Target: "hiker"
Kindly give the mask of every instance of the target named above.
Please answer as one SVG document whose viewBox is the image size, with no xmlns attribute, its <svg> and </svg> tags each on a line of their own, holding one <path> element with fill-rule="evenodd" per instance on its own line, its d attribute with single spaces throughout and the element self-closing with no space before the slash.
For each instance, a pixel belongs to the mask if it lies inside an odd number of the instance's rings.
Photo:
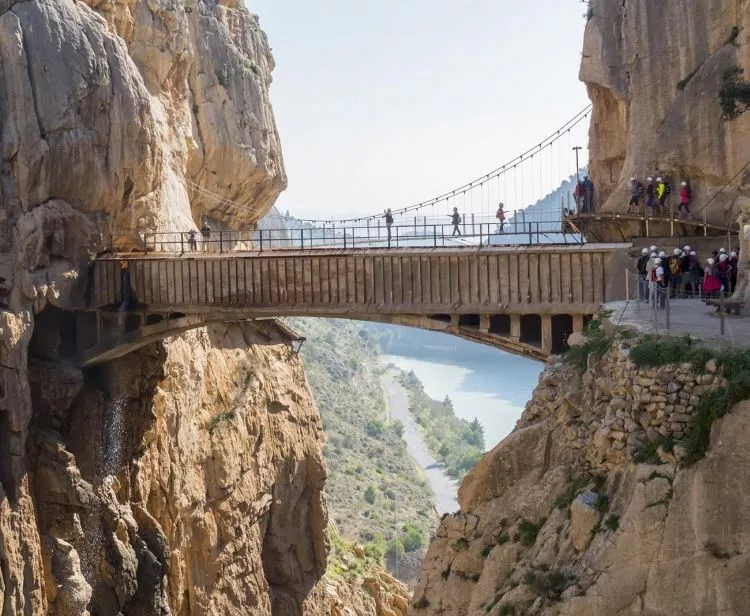
<svg viewBox="0 0 750 616">
<path fill-rule="evenodd" d="M 385 211 L 384 216 L 387 232 L 387 236 L 388 248 L 391 244 L 391 227 L 394 221 L 392 213 L 391 208 L 387 208 Z"/>
<path fill-rule="evenodd" d="M 188 233 L 188 244 L 190 251 L 197 251 L 197 233 L 195 229 L 191 229 Z"/>
<path fill-rule="evenodd" d="M 657 307 L 662 309 L 665 308 L 668 285 L 668 277 L 667 270 L 664 266 L 665 264 L 662 258 L 656 258 L 654 262 L 655 266 L 654 275 L 656 286 L 656 293 Z"/>
<path fill-rule="evenodd" d="M 121 261 L 121 278 L 122 300 L 119 309 L 123 311 L 130 307 L 133 303 L 133 291 L 131 281 L 131 276 L 129 268 L 129 261 Z"/>
<path fill-rule="evenodd" d="M 630 181 L 631 182 L 630 189 L 631 194 L 631 198 L 628 205 L 628 214 L 638 213 L 640 206 L 640 198 L 644 191 L 643 185 L 633 177 Z"/>
<path fill-rule="evenodd" d="M 671 287 L 670 297 L 673 298 L 677 297 L 680 292 L 681 294 L 682 276 L 682 251 L 678 248 L 674 248 L 672 257 L 668 260 L 669 276 Z"/>
<path fill-rule="evenodd" d="M 684 210 L 685 217 L 691 217 L 689 209 L 691 198 L 691 189 L 686 181 L 682 181 L 680 191 L 680 203 L 678 207 L 678 217 L 682 217 L 681 216 Z"/>
<path fill-rule="evenodd" d="M 691 254 L 691 247 L 687 245 L 683 247 L 680 265 L 682 274 L 682 282 L 684 293 L 686 297 L 694 297 L 697 282 L 695 269 L 693 265 L 693 258 Z"/>
<path fill-rule="evenodd" d="M 646 206 L 647 210 L 646 213 L 649 217 L 653 215 L 653 209 L 656 193 L 656 188 L 653 177 L 648 177 L 647 181 L 647 185 L 645 190 L 646 198 Z"/>
<path fill-rule="evenodd" d="M 452 236 L 454 237 L 457 233 L 459 237 L 462 235 L 459 226 L 461 222 L 461 216 L 459 215 L 457 207 L 454 207 L 452 214 L 448 214 L 450 215 L 453 226 L 453 231 Z"/>
<path fill-rule="evenodd" d="M 734 294 L 736 289 L 738 273 L 738 256 L 736 252 L 732 251 L 729 258 L 729 263 L 731 267 L 730 278 L 730 294 Z"/>
<path fill-rule="evenodd" d="M 647 267 L 650 259 L 650 255 L 647 248 L 643 248 L 641 252 L 641 256 L 638 260 L 636 265 L 638 274 L 638 301 L 644 301 L 647 303 L 649 298 L 648 277 L 648 271 Z"/>
<path fill-rule="evenodd" d="M 576 185 L 573 194 L 576 205 L 576 209 L 577 213 L 582 213 L 583 209 L 583 205 L 584 187 L 583 182 L 579 180 Z"/>
<path fill-rule="evenodd" d="M 500 203 L 497 210 L 496 215 L 496 219 L 498 220 L 500 228 L 500 233 L 504 232 L 504 227 L 506 216 L 504 210 L 504 204 Z"/>
<path fill-rule="evenodd" d="M 668 196 L 668 183 L 661 177 L 657 177 L 656 193 L 660 214 L 663 216 L 665 212 L 665 207 Z"/>
<path fill-rule="evenodd" d="M 725 253 L 720 253 L 719 257 L 719 261 L 716 267 L 718 273 L 718 277 L 721 283 L 721 290 L 723 295 L 727 294 L 730 288 L 731 272 L 731 266 L 728 255 Z"/>
<path fill-rule="evenodd" d="M 210 250 L 210 238 L 211 230 L 208 221 L 204 219 L 203 225 L 200 230 L 202 238 L 202 249 L 204 252 Z"/>
<path fill-rule="evenodd" d="M 583 183 L 584 210 L 590 214 L 594 212 L 594 206 L 593 208 L 594 198 L 594 194 L 595 188 L 594 183 L 590 180 L 589 176 L 585 176 Z"/>
<path fill-rule="evenodd" d="M 706 260 L 707 265 L 704 269 L 703 291 L 704 297 L 714 298 L 718 297 L 721 286 L 721 282 L 715 267 L 715 261 L 712 257 Z"/>
</svg>

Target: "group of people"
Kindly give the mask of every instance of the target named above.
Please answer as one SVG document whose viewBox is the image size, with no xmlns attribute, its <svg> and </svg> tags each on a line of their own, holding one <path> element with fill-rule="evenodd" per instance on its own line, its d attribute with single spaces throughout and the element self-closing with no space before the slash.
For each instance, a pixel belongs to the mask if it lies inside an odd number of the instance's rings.
<svg viewBox="0 0 750 616">
<path fill-rule="evenodd" d="M 648 177 L 645 185 L 633 176 L 630 181 L 630 192 L 631 196 L 628 207 L 628 214 L 641 214 L 641 199 L 645 196 L 646 215 L 653 215 L 655 206 L 661 216 L 667 213 L 672 188 L 668 179 L 661 177 Z M 692 196 L 692 191 L 688 180 L 683 180 L 680 184 L 679 194 L 678 217 L 691 217 L 689 208 Z"/>
<path fill-rule="evenodd" d="M 452 213 L 447 215 L 451 218 L 451 223 L 453 226 L 452 236 L 455 237 L 456 235 L 461 236 L 462 234 L 460 228 L 462 222 L 462 218 L 458 211 L 458 207 L 454 207 Z M 393 224 L 394 220 L 391 208 L 387 208 L 385 211 L 383 216 L 387 232 L 387 236 L 388 248 L 391 244 L 392 234 L 391 228 Z M 500 204 L 501 208 L 502 210 L 502 204 Z"/>
<path fill-rule="evenodd" d="M 203 251 L 209 251 L 211 230 L 208 221 L 204 220 L 203 224 L 200 230 L 202 241 L 202 247 Z M 197 236 L 197 232 L 195 229 L 191 229 L 188 233 L 188 247 L 191 252 L 197 251 L 198 247 Z"/>
<path fill-rule="evenodd" d="M 659 308 L 665 308 L 667 291 L 672 298 L 693 297 L 706 297 L 713 298 L 733 294 L 737 284 L 738 258 L 736 251 L 727 252 L 724 248 L 713 252 L 711 257 L 707 258 L 703 266 L 696 252 L 686 245 L 683 249 L 675 248 L 671 256 L 656 246 L 652 246 L 648 249 L 644 247 L 637 263 L 638 279 L 638 300 L 648 302 L 653 299 Z"/>
</svg>

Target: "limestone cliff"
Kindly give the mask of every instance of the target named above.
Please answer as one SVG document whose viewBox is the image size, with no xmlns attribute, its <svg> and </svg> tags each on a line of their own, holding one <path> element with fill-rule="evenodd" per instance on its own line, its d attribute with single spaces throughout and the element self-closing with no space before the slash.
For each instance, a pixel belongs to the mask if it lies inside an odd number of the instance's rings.
<svg viewBox="0 0 750 616">
<path fill-rule="evenodd" d="M 724 71 L 735 64 L 750 72 L 750 14 L 746 0 L 693 0 L 685 2 L 655 2 L 651 0 L 592 0 L 588 14 L 580 76 L 587 86 L 594 107 L 590 130 L 590 170 L 598 191 L 598 207 L 612 211 L 626 211 L 629 197 L 629 180 L 634 175 L 643 181 L 647 175 L 667 174 L 676 187 L 682 179 L 690 180 L 693 190 L 693 211 L 702 217 L 701 208 L 750 161 L 750 113 L 730 122 L 722 121 L 719 95 Z M 737 218 L 743 209 L 750 209 L 750 172 L 746 171 L 706 208 L 708 221 L 721 222 Z M 677 208 L 676 194 L 671 198 Z"/>
<path fill-rule="evenodd" d="M 459 491 L 460 512 L 444 518 L 430 546 L 410 614 L 448 614 L 452 616 L 640 614 L 647 616 L 743 614 L 747 612 L 750 574 L 748 444 L 750 437 L 750 403 L 742 402 L 711 426 L 708 455 L 691 465 L 684 464 L 706 416 L 719 410 L 704 407 L 704 396 L 720 405 L 725 398 L 711 393 L 724 391 L 726 370 L 714 360 L 639 368 L 630 355 L 639 342 L 623 338 L 601 357 L 591 354 L 583 372 L 558 360 L 547 367 L 515 431 L 484 458 L 466 477 Z"/>
<path fill-rule="evenodd" d="M 244 324 L 219 325 L 151 346 L 101 368 L 82 371 L 75 365 L 76 311 L 83 308 L 87 262 L 110 235 L 136 242 L 131 233 L 194 228 L 203 215 L 219 226 L 239 227 L 257 223 L 287 183 L 268 93 L 274 59 L 256 17 L 232 0 L 1 0 L 0 9 L 0 335 L 0 614 L 67 616 L 125 614 L 327 613 L 329 601 L 322 581 L 328 554 L 321 423 L 299 360 L 280 329 Z"/>
</svg>

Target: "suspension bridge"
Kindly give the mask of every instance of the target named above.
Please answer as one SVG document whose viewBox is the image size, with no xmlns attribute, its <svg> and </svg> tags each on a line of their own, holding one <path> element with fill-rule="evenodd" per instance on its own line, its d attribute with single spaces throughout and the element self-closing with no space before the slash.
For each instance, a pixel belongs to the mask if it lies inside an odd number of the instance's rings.
<svg viewBox="0 0 750 616">
<path fill-rule="evenodd" d="M 565 349 L 568 334 L 581 330 L 603 303 L 623 298 L 622 273 L 629 263 L 629 238 L 635 235 L 707 235 L 731 231 L 704 221 L 633 215 L 580 213 L 570 196 L 580 174 L 577 161 L 571 170 L 572 132 L 583 129 L 591 108 L 587 108 L 523 154 L 471 182 L 410 206 L 391 209 L 388 224 L 382 212 L 328 221 L 271 216 L 258 228 L 242 230 L 212 229 L 210 233 L 145 231 L 135 234 L 114 234 L 107 252 L 91 264 L 88 277 L 88 309 L 78 315 L 75 329 L 80 365 L 91 366 L 118 358 L 146 344 L 213 322 L 270 319 L 287 316 L 339 317 L 406 325 L 453 334 L 538 360 Z M 214 199 L 223 212 L 244 211 L 248 206 L 225 199 L 187 181 L 186 187 Z M 620 243 L 589 243 L 605 225 L 619 230 Z"/>
</svg>

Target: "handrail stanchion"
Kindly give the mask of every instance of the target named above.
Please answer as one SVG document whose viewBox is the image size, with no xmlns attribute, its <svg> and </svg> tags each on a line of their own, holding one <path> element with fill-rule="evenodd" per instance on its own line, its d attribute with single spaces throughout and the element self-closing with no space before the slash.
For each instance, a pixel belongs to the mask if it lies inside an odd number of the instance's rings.
<svg viewBox="0 0 750 616">
<path fill-rule="evenodd" d="M 720 290 L 719 308 L 720 312 L 720 332 L 723 337 L 725 334 L 725 323 L 724 300 L 724 291 L 723 286 Z"/>
<path fill-rule="evenodd" d="M 415 214 L 414 219 L 414 232 L 415 238 L 417 235 L 417 217 Z"/>
<path fill-rule="evenodd" d="M 532 245 L 533 241 L 532 232 L 532 223 L 530 222 L 529 221 L 528 225 L 529 245 Z"/>
<path fill-rule="evenodd" d="M 480 222 L 479 228 L 480 226 L 479 233 L 479 240 L 480 238 L 479 244 L 480 248 L 483 244 L 483 234 L 482 223 Z"/>
<path fill-rule="evenodd" d="M 222 253 L 223 253 L 223 231 L 220 230 L 219 233 L 219 252 Z"/>
<path fill-rule="evenodd" d="M 671 282 L 668 282 L 666 289 L 665 307 L 666 317 L 666 328 L 668 332 L 670 329 L 670 310 Z"/>
<path fill-rule="evenodd" d="M 471 214 L 471 223 L 472 235 L 476 235 L 475 228 L 475 214 L 473 211 Z"/>
<path fill-rule="evenodd" d="M 263 250 L 263 232 L 262 228 L 259 232 L 259 251 L 262 252 Z"/>
<path fill-rule="evenodd" d="M 369 217 L 366 221 L 367 233 L 367 242 L 369 245 L 370 239 L 370 220 Z"/>
<path fill-rule="evenodd" d="M 437 248 L 437 228 L 435 224 L 433 224 L 433 247 Z"/>
<path fill-rule="evenodd" d="M 345 250 L 347 247 L 347 240 L 346 227 L 343 227 L 343 246 Z"/>
<path fill-rule="evenodd" d="M 423 234 L 426 238 L 427 234 L 427 217 L 425 216 L 423 216 Z"/>
<path fill-rule="evenodd" d="M 303 250 L 304 250 L 304 228 L 301 228 L 300 231 L 300 249 Z"/>
<path fill-rule="evenodd" d="M 182 256 L 185 252 L 184 247 L 184 233 L 180 232 L 180 253 Z"/>
</svg>

